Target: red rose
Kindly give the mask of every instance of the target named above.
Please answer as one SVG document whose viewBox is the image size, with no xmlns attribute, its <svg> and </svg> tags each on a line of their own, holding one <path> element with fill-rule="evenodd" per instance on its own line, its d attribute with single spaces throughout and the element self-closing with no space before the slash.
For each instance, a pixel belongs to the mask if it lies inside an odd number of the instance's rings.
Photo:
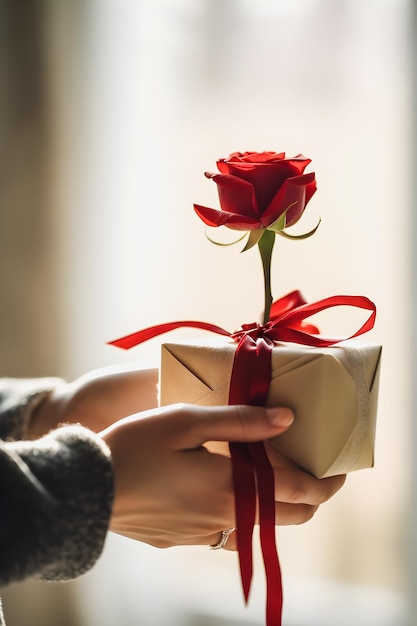
<svg viewBox="0 0 417 626">
<path fill-rule="evenodd" d="M 195 211 L 207 225 L 216 227 L 223 225 L 233 229 L 249 231 L 268 228 L 277 232 L 296 223 L 301 217 L 308 202 L 316 190 L 315 173 L 302 174 L 311 160 L 300 155 L 290 158 L 285 158 L 285 153 L 265 152 L 235 152 L 225 159 L 221 159 L 216 163 L 220 173 L 207 173 L 204 175 L 216 181 L 222 211 L 194 204 Z"/>
</svg>

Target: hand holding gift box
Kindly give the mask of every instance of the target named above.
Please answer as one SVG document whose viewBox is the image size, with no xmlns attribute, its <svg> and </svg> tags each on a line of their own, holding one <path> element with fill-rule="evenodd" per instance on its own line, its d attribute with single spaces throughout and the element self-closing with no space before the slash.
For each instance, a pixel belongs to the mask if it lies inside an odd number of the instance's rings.
<svg viewBox="0 0 417 626">
<path fill-rule="evenodd" d="M 337 296 L 314 304 L 296 307 L 264 325 L 252 324 L 243 326 L 242 330 L 232 334 L 209 323 L 188 321 L 167 323 L 148 328 L 111 343 L 120 347 L 129 348 L 158 335 L 182 327 L 193 327 L 232 337 L 237 343 L 223 341 L 218 344 L 203 342 L 180 344 L 165 344 L 162 348 L 161 381 L 161 403 L 184 402 L 211 405 L 224 404 L 227 398 L 229 404 L 268 404 L 276 381 L 280 392 L 282 382 L 286 379 L 290 401 L 276 402 L 285 405 L 308 399 L 312 404 L 299 405 L 295 412 L 299 412 L 301 429 L 288 444 L 282 440 L 292 429 L 275 440 L 278 447 L 299 463 L 318 476 L 330 475 L 372 465 L 380 355 L 380 346 L 360 345 L 350 342 L 331 348 L 339 341 L 309 334 L 314 328 L 304 323 L 305 317 L 330 306 L 352 305 L 371 311 L 370 316 L 353 337 L 372 329 L 376 313 L 374 304 L 364 297 Z M 252 575 L 252 532 L 255 521 L 256 499 L 259 507 L 260 534 L 267 582 L 267 626 L 281 624 L 282 600 L 281 576 L 275 541 L 274 477 L 262 443 L 229 442 L 229 446 L 234 472 L 235 504 L 239 556 L 244 596 L 248 599 Z M 309 355 L 295 344 L 276 344 L 270 339 L 275 336 L 278 340 L 287 338 L 311 345 Z M 296 292 L 283 299 L 284 307 L 300 297 Z M 323 421 L 322 410 L 328 419 Z M 294 387 L 287 383 L 293 379 Z M 223 444 L 219 452 L 225 453 Z"/>
</svg>

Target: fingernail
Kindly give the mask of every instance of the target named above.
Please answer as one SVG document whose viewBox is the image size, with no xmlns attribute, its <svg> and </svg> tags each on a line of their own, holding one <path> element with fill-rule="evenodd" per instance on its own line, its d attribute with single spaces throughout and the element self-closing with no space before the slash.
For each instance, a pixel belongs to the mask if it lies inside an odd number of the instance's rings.
<svg viewBox="0 0 417 626">
<path fill-rule="evenodd" d="M 292 411 L 288 408 L 276 407 L 270 407 L 266 409 L 266 410 L 269 421 L 274 425 L 279 426 L 288 426 L 292 423 L 294 419 L 294 415 Z"/>
</svg>

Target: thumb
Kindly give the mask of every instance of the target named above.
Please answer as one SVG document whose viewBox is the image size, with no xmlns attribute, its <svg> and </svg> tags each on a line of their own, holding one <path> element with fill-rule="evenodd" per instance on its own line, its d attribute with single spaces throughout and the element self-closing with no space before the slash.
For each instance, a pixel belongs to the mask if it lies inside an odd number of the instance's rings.
<svg viewBox="0 0 417 626">
<path fill-rule="evenodd" d="M 244 405 L 232 405 L 220 407 L 198 407 L 198 417 L 193 424 L 194 428 L 190 428 L 189 435 L 195 441 L 189 441 L 191 445 L 199 446 L 208 441 L 259 441 L 274 437 L 286 431 L 294 419 L 294 414 L 289 408 L 277 407 L 259 407 Z"/>
</svg>

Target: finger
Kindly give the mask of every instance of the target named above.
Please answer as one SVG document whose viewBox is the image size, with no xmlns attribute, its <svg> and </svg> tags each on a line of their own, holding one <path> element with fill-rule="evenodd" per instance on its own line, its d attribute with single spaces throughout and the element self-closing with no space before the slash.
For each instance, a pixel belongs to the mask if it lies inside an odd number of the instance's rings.
<svg viewBox="0 0 417 626">
<path fill-rule="evenodd" d="M 285 503 L 276 502 L 275 507 L 275 525 L 277 526 L 300 525 L 309 521 L 315 514 L 319 507 L 318 505 L 296 504 L 297 505 Z M 235 532 L 229 538 L 223 549 L 231 551 L 235 551 L 238 549 L 237 544 L 237 537 Z M 221 532 L 216 537 L 216 542 L 221 540 Z M 256 523 L 259 524 L 259 519 Z"/>
<path fill-rule="evenodd" d="M 278 407 L 271 408 L 237 405 L 218 407 L 206 407 L 186 405 L 183 409 L 188 414 L 187 433 L 186 431 L 187 447 L 197 447 L 208 441 L 259 441 L 279 435 L 289 427 L 293 421 L 294 415 L 290 409 Z"/>
<path fill-rule="evenodd" d="M 330 499 L 344 484 L 346 476 L 342 475 L 319 479 L 304 471 L 291 468 L 281 468 L 275 468 L 275 501 L 293 504 L 319 505 Z"/>
<path fill-rule="evenodd" d="M 313 516 L 318 509 L 320 505 L 298 504 L 291 504 L 283 502 L 275 502 L 275 526 L 299 525 L 308 522 Z"/>
</svg>

